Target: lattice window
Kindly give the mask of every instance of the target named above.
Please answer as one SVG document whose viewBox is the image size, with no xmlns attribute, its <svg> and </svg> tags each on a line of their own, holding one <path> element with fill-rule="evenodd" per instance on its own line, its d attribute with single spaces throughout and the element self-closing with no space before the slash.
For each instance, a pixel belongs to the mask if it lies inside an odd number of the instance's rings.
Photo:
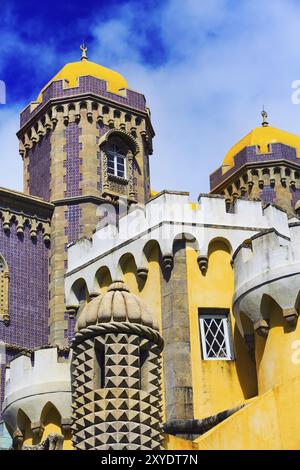
<svg viewBox="0 0 300 470">
<path fill-rule="evenodd" d="M 229 360 L 233 359 L 231 344 L 231 331 L 229 311 L 221 309 L 205 309 L 200 311 L 199 318 L 201 338 L 202 354 L 204 360 Z"/>
<path fill-rule="evenodd" d="M 0 254 L 0 320 L 7 322 L 9 321 L 8 296 L 9 286 L 9 273 L 7 265 L 3 257 Z"/>
</svg>

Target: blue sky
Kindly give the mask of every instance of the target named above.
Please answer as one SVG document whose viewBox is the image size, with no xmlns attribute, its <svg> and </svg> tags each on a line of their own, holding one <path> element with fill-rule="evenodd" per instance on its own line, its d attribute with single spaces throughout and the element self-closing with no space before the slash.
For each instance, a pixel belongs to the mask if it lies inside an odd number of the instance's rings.
<svg viewBox="0 0 300 470">
<path fill-rule="evenodd" d="M 200 192 L 208 192 L 208 174 L 220 165 L 228 149 L 248 131 L 260 124 L 260 113 L 263 103 L 269 114 L 269 120 L 272 125 L 300 134 L 300 105 L 292 104 L 292 82 L 300 78 L 300 0 L 131 0 L 37 1 L 1 0 L 0 35 L 0 79 L 5 81 L 7 89 L 7 104 L 0 106 L 0 185 L 22 191 L 22 164 L 18 154 L 15 133 L 18 127 L 18 112 L 35 99 L 41 88 L 66 62 L 78 60 L 80 56 L 79 44 L 85 39 L 89 47 L 89 59 L 117 70 L 125 76 L 131 88 L 144 92 L 152 112 L 152 119 L 156 134 L 151 165 L 153 190 L 166 189 L 189 190 L 194 200 Z"/>
</svg>

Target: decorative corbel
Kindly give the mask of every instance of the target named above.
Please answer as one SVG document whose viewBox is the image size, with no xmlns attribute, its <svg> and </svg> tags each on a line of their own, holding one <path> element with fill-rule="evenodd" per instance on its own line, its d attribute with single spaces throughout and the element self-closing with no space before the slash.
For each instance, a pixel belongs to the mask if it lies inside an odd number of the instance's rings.
<svg viewBox="0 0 300 470">
<path fill-rule="evenodd" d="M 288 324 L 292 327 L 295 327 L 297 323 L 298 317 L 299 315 L 297 311 L 294 307 L 290 308 L 287 308 L 283 309 L 283 314 L 284 318 Z"/>
<path fill-rule="evenodd" d="M 17 222 L 17 235 L 19 236 L 24 234 L 24 218 L 21 216 L 19 216 L 16 218 Z"/>
<path fill-rule="evenodd" d="M 37 134 L 40 136 L 44 136 L 45 134 L 44 126 L 43 125 L 40 119 L 38 122 L 38 127 Z"/>
<path fill-rule="evenodd" d="M 65 435 L 71 433 L 72 419 L 70 418 L 62 418 L 61 421 L 61 429 L 63 434 Z"/>
<path fill-rule="evenodd" d="M 35 240 L 37 237 L 37 222 L 34 218 L 31 222 L 30 232 L 30 236 L 32 240 Z"/>
<path fill-rule="evenodd" d="M 254 329 L 258 335 L 263 337 L 267 337 L 269 332 L 269 326 L 266 320 L 262 319 L 259 319 L 254 325 Z"/>
<path fill-rule="evenodd" d="M 3 215 L 3 229 L 5 233 L 8 233 L 10 231 L 10 227 L 11 215 L 9 212 L 5 212 Z"/>
<path fill-rule="evenodd" d="M 149 270 L 147 269 L 149 268 L 138 268 L 137 270 L 137 274 L 138 278 L 140 278 L 142 280 L 146 280 L 148 275 Z"/>
<path fill-rule="evenodd" d="M 56 124 L 58 121 L 56 108 L 54 106 L 52 109 L 52 115 L 51 120 L 53 124 Z"/>
<path fill-rule="evenodd" d="M 173 268 L 174 263 L 174 259 L 172 255 L 166 255 L 162 257 L 162 264 L 164 269 L 168 272 L 170 272 Z"/>
<path fill-rule="evenodd" d="M 208 256 L 204 255 L 199 255 L 197 259 L 198 264 L 201 271 L 203 275 L 206 274 L 208 266 Z"/>
<path fill-rule="evenodd" d="M 52 126 L 49 115 L 48 114 L 47 112 L 45 115 L 45 126 L 46 130 L 51 130 L 52 128 Z"/>
<path fill-rule="evenodd" d="M 31 430 L 33 435 L 33 439 L 36 441 L 39 441 L 41 438 L 43 434 L 44 429 L 44 425 L 39 421 L 31 423 Z"/>
<path fill-rule="evenodd" d="M 79 306 L 77 305 L 68 305 L 70 306 L 66 306 L 66 310 L 68 315 L 70 319 L 74 319 L 76 316 L 77 312 L 79 308 Z"/>
<path fill-rule="evenodd" d="M 31 130 L 31 142 L 33 143 L 37 143 L 39 139 L 39 138 L 34 127 Z"/>
<path fill-rule="evenodd" d="M 12 444 L 12 448 L 15 450 L 21 450 L 23 445 L 24 437 L 22 432 L 19 428 L 13 433 Z"/>
</svg>

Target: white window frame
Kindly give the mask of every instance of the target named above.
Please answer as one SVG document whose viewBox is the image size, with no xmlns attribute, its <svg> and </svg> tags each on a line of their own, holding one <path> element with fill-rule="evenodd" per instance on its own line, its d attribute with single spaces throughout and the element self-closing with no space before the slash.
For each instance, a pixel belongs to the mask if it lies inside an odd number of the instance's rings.
<svg viewBox="0 0 300 470">
<path fill-rule="evenodd" d="M 225 360 L 229 361 L 234 359 L 233 352 L 231 344 L 231 332 L 230 317 L 230 313 L 215 313 L 219 309 L 211 309 L 213 313 L 202 313 L 200 308 L 199 315 L 199 321 L 201 338 L 201 342 L 202 356 L 204 360 Z M 215 320 L 221 319 L 223 327 L 226 352 L 226 356 L 220 357 L 211 357 L 208 355 L 209 351 L 207 347 L 205 325 L 204 325 L 206 319 Z M 203 309 L 204 311 L 207 309 Z"/>
<path fill-rule="evenodd" d="M 111 144 L 111 147 L 114 147 L 114 149 L 109 149 L 107 152 L 107 161 L 110 157 L 113 159 L 114 167 L 114 173 L 112 173 L 108 172 L 109 175 L 114 176 L 120 178 L 127 179 L 127 170 L 126 159 L 126 155 L 119 153 L 116 149 L 117 145 L 115 144 Z M 118 173 L 118 158 L 122 158 L 123 159 L 124 169 L 124 175 L 120 176 Z"/>
</svg>

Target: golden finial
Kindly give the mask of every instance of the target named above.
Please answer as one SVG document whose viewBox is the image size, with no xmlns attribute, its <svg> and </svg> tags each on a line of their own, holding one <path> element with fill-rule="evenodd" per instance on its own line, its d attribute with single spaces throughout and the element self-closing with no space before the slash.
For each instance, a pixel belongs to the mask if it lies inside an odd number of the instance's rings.
<svg viewBox="0 0 300 470">
<path fill-rule="evenodd" d="M 81 60 L 87 60 L 87 50 L 88 50 L 87 46 L 83 43 L 80 47 L 80 48 L 82 52 Z"/>
<path fill-rule="evenodd" d="M 267 112 L 265 110 L 263 105 L 263 111 L 262 109 L 261 115 L 263 119 L 262 124 L 263 127 L 267 127 L 269 124 L 267 120 L 268 116 Z"/>
</svg>

